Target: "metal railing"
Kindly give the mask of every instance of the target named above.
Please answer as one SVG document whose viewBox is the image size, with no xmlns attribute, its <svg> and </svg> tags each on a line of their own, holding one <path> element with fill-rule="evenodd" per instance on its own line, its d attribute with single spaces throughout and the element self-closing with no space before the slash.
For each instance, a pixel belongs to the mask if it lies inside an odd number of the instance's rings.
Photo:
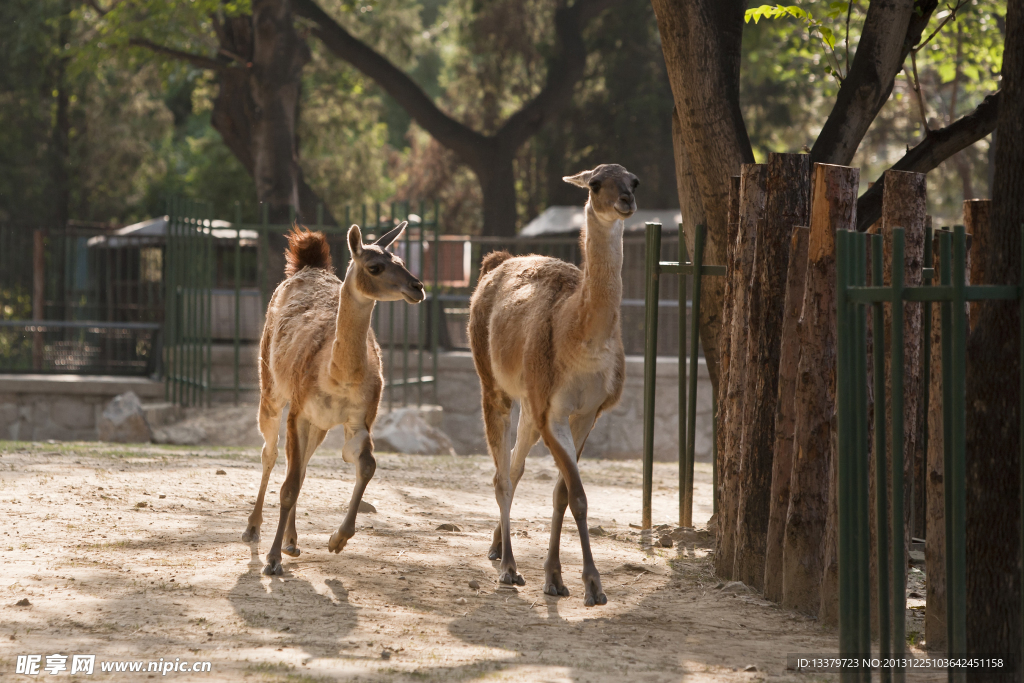
<svg viewBox="0 0 1024 683">
<path fill-rule="evenodd" d="M 953 232 L 938 232 L 941 268 L 939 285 L 904 286 L 904 229 L 893 229 L 891 286 L 883 286 L 883 244 L 881 235 L 837 231 L 837 312 L 838 350 L 837 391 L 839 482 L 839 611 L 841 655 L 863 661 L 871 655 L 870 554 L 868 520 L 868 481 L 867 312 L 871 309 L 873 334 L 874 450 L 878 493 L 886 491 L 886 432 L 884 362 L 883 304 L 891 304 L 890 366 L 891 388 L 891 517 L 884 513 L 885 495 L 878 495 L 878 614 L 880 656 L 899 658 L 905 651 L 905 599 L 889 604 L 890 585 L 894 596 L 905 595 L 904 516 L 904 424 L 903 419 L 904 351 L 903 302 L 940 303 L 941 345 L 945 544 L 947 591 L 947 652 L 960 656 L 967 653 L 966 622 L 966 302 L 990 300 L 1019 300 L 1024 320 L 1024 293 L 1021 286 L 966 285 L 966 239 L 964 226 L 956 226 Z M 870 681 L 869 669 L 842 672 L 843 681 Z M 964 680 L 965 669 L 950 669 L 951 680 Z M 934 279 L 934 268 L 924 267 L 923 282 Z M 904 671 L 897 669 L 882 675 L 902 680 Z M 930 233 L 925 241 L 925 255 L 932 254 Z M 926 368 L 932 344 L 924 344 Z M 865 279 L 870 254 L 871 285 Z M 1022 361 L 1021 386 L 1024 391 L 1024 365 Z M 1024 466 L 1024 438 L 1020 458 Z M 1024 497 L 1024 474 L 1020 490 Z"/>
<path fill-rule="evenodd" d="M 71 226 L 41 226 L 32 224 L 0 223 L 0 372 L 54 372 L 84 374 L 152 375 L 159 371 L 159 363 L 151 355 L 159 343 L 159 331 L 163 323 L 162 245 L 150 236 L 117 237 L 109 230 Z"/>
<path fill-rule="evenodd" d="M 229 393 L 236 403 L 243 392 L 258 392 L 254 376 L 245 381 L 241 375 L 243 343 L 253 346 L 245 351 L 254 354 L 263 326 L 263 316 L 275 287 L 284 277 L 283 262 L 275 264 L 272 243 L 290 230 L 293 224 L 271 224 L 265 205 L 259 223 L 243 223 L 238 203 L 234 222 L 213 220 L 203 204 L 172 200 L 168 214 L 166 287 L 167 331 L 165 346 L 167 381 L 166 400 L 184 404 L 208 404 L 215 393 Z M 383 352 L 385 391 L 383 399 L 389 410 L 396 404 L 423 403 L 426 397 L 437 402 L 436 382 L 440 311 L 439 221 L 436 204 L 418 203 L 419 214 L 412 211 L 411 202 L 396 202 L 383 209 L 380 204 L 345 210 L 343 226 L 323 224 L 323 206 L 317 208 L 317 221 L 309 228 L 326 233 L 336 271 L 343 277 L 350 259 L 346 236 L 350 219 L 361 226 L 365 240 L 372 240 L 404 219 L 410 226 L 393 248 L 427 287 L 429 300 L 417 307 L 401 302 L 378 302 L 371 323 Z M 212 366 L 212 347 L 216 342 L 231 346 L 233 367 L 230 382 L 218 382 Z M 425 387 L 433 390 L 432 396 L 425 397 Z"/>
<path fill-rule="evenodd" d="M 642 504 L 642 529 L 652 528 L 653 459 L 654 455 L 654 420 L 660 299 L 659 286 L 662 275 L 678 274 L 678 301 L 687 301 L 687 278 L 693 277 L 690 335 L 687 335 L 687 316 L 680 311 L 678 318 L 679 340 L 678 348 L 679 376 L 678 386 L 679 474 L 679 526 L 692 527 L 694 464 L 696 433 L 696 407 L 700 306 L 703 277 L 727 275 L 724 265 L 707 265 L 703 263 L 706 229 L 703 224 L 696 227 L 693 260 L 688 262 L 685 243 L 680 240 L 680 261 L 662 261 L 662 224 L 646 223 L 646 266 L 644 384 L 644 426 Z M 712 392 L 712 421 L 713 506 L 717 513 L 717 453 L 714 433 L 717 420 L 717 406 Z M 685 368 L 689 359 L 689 373 Z"/>
</svg>

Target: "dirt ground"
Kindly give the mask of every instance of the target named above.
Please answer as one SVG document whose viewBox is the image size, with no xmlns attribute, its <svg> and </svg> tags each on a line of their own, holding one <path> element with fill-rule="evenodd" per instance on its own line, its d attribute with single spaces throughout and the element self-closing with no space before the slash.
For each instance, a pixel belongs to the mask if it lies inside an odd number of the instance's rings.
<svg viewBox="0 0 1024 683">
<path fill-rule="evenodd" d="M 602 607 L 583 607 L 580 550 L 571 515 L 567 515 L 562 545 L 563 576 L 572 596 L 555 599 L 541 592 L 555 468 L 550 458 L 530 458 L 513 506 L 514 551 L 527 585 L 516 589 L 495 585 L 497 563 L 485 558 L 498 510 L 491 490 L 492 465 L 488 457 L 434 457 L 379 454 L 377 472 L 364 497 L 378 512 L 360 515 L 355 536 L 340 556 L 327 553 L 327 539 L 341 521 L 355 475 L 336 451 L 318 452 L 312 459 L 297 509 L 301 558 L 284 558 L 284 577 L 262 577 L 262 556 L 240 540 L 259 483 L 259 450 L 251 448 L 204 448 L 0 442 L 0 501 L 6 512 L 0 551 L 6 570 L 0 580 L 0 680 L 146 680 L 163 674 L 101 673 L 101 661 L 210 661 L 210 673 L 167 673 L 181 681 L 663 681 L 808 681 L 835 678 L 786 671 L 786 654 L 836 652 L 836 632 L 749 593 L 717 591 L 706 548 L 645 546 L 640 536 L 640 462 L 583 460 L 591 524 L 607 531 L 592 542 L 609 603 Z M 659 462 L 655 467 L 654 522 L 676 525 L 677 469 Z M 69 655 L 61 676 L 13 676 L 18 654 Z M 711 515 L 711 465 L 697 464 L 694 520 L 702 527 Z M 269 494 L 260 552 L 265 554 L 277 525 L 277 496 Z M 95 675 L 70 675 L 73 654 L 97 654 Z M 283 456 L 268 487 L 276 494 L 284 475 Z M 445 523 L 461 526 L 458 532 L 437 530 Z"/>
</svg>

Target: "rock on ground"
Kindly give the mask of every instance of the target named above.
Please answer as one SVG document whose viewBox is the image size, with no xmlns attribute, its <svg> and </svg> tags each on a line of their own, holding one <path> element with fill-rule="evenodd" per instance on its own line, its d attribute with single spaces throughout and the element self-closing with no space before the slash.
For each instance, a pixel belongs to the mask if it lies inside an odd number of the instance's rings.
<svg viewBox="0 0 1024 683">
<path fill-rule="evenodd" d="M 153 436 L 152 431 L 146 420 L 144 408 L 138 396 L 132 390 L 114 397 L 104 410 L 97 424 L 97 432 L 99 439 L 103 441 L 125 443 L 147 443 L 151 441 Z"/>
<path fill-rule="evenodd" d="M 420 455 L 455 455 L 455 450 L 451 440 L 444 432 L 430 425 L 417 408 L 399 408 L 379 418 L 372 429 L 375 450 Z"/>
</svg>

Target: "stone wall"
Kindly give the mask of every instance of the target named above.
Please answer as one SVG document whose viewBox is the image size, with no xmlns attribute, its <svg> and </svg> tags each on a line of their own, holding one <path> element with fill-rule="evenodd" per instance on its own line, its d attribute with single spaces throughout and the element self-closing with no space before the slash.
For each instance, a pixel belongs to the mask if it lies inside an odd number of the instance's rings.
<svg viewBox="0 0 1024 683">
<path fill-rule="evenodd" d="M 458 453 L 487 453 L 481 414 L 479 381 L 469 352 L 448 352 L 439 358 L 438 402 L 444 409 L 442 428 L 451 438 Z M 588 457 L 617 458 L 641 458 L 643 445 L 643 357 L 628 356 L 626 360 L 626 379 L 622 397 L 618 405 L 599 419 L 586 444 L 585 453 Z M 670 358 L 659 358 L 657 364 L 657 388 L 655 406 L 655 459 L 667 461 L 678 459 L 678 360 Z M 699 359 L 698 378 L 695 460 L 708 462 L 711 458 L 711 386 L 704 360 Z M 546 452 L 546 448 L 538 444 L 534 452 Z M 513 426 L 518 418 L 514 408 Z"/>
<path fill-rule="evenodd" d="M 27 440 L 95 440 L 97 419 L 106 405 L 117 394 L 132 390 L 146 403 L 163 400 L 164 383 L 140 378 L 89 377 L 70 375 L 0 375 L 0 439 Z M 443 410 L 441 429 L 449 435 L 459 454 L 487 453 L 481 414 L 479 382 L 469 352 L 447 352 L 439 357 L 438 402 Z M 620 404 L 599 419 L 587 442 L 586 453 L 589 457 L 618 458 L 641 458 L 643 442 L 643 358 L 631 356 L 626 359 L 626 380 Z M 659 358 L 657 364 L 657 388 L 655 408 L 655 457 L 659 460 L 675 460 L 678 456 L 678 362 L 671 358 Z M 697 461 L 711 461 L 711 385 L 702 359 L 698 366 L 698 402 L 695 456 Z M 215 383 L 231 383 L 233 350 L 222 348 L 213 353 Z M 254 382 L 254 348 L 242 346 L 242 384 Z M 255 409 L 238 408 L 252 417 L 251 439 L 240 441 L 257 443 L 261 440 L 255 427 Z M 256 399 L 255 392 L 242 392 L 241 401 L 251 403 Z M 329 435 L 329 442 L 340 448 L 341 432 Z M 230 393 L 214 395 L 214 403 L 231 400 Z M 534 455 L 547 452 L 543 445 L 537 445 Z M 513 425 L 519 420 L 516 407 L 513 412 Z M 208 412 L 203 409 L 190 409 L 190 414 Z"/>
<path fill-rule="evenodd" d="M 162 400 L 164 393 L 164 383 L 143 378 L 64 375 L 36 375 L 0 374 L 0 439 L 41 441 L 46 440 L 96 440 L 98 419 L 107 403 L 115 396 L 130 390 L 135 392 L 144 402 Z"/>
</svg>

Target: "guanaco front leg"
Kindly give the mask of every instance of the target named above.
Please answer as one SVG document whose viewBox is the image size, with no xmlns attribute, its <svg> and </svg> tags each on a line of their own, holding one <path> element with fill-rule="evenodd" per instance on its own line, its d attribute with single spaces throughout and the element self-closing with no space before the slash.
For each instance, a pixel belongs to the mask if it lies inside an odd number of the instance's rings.
<svg viewBox="0 0 1024 683">
<path fill-rule="evenodd" d="M 353 537 L 355 532 L 355 523 L 359 506 L 366 487 L 375 472 L 376 463 L 372 453 L 372 441 L 367 430 L 364 427 L 356 431 L 347 439 L 343 448 L 343 457 L 346 462 L 355 463 L 357 479 L 353 489 L 347 513 L 342 523 L 329 540 L 328 548 L 330 552 L 339 553 L 344 549 L 349 539 Z"/>
<path fill-rule="evenodd" d="M 569 595 L 562 581 L 559 548 L 562 521 L 566 505 L 570 508 L 576 522 L 580 538 L 583 560 L 584 606 L 604 605 L 607 601 L 591 551 L 587 518 L 587 500 L 578 469 L 577 461 L 595 418 L 591 415 L 573 418 L 571 428 L 569 419 L 554 421 L 541 433 L 561 473 L 554 490 L 552 526 L 548 555 L 545 562 L 545 579 L 544 592 L 550 595 Z"/>
</svg>

